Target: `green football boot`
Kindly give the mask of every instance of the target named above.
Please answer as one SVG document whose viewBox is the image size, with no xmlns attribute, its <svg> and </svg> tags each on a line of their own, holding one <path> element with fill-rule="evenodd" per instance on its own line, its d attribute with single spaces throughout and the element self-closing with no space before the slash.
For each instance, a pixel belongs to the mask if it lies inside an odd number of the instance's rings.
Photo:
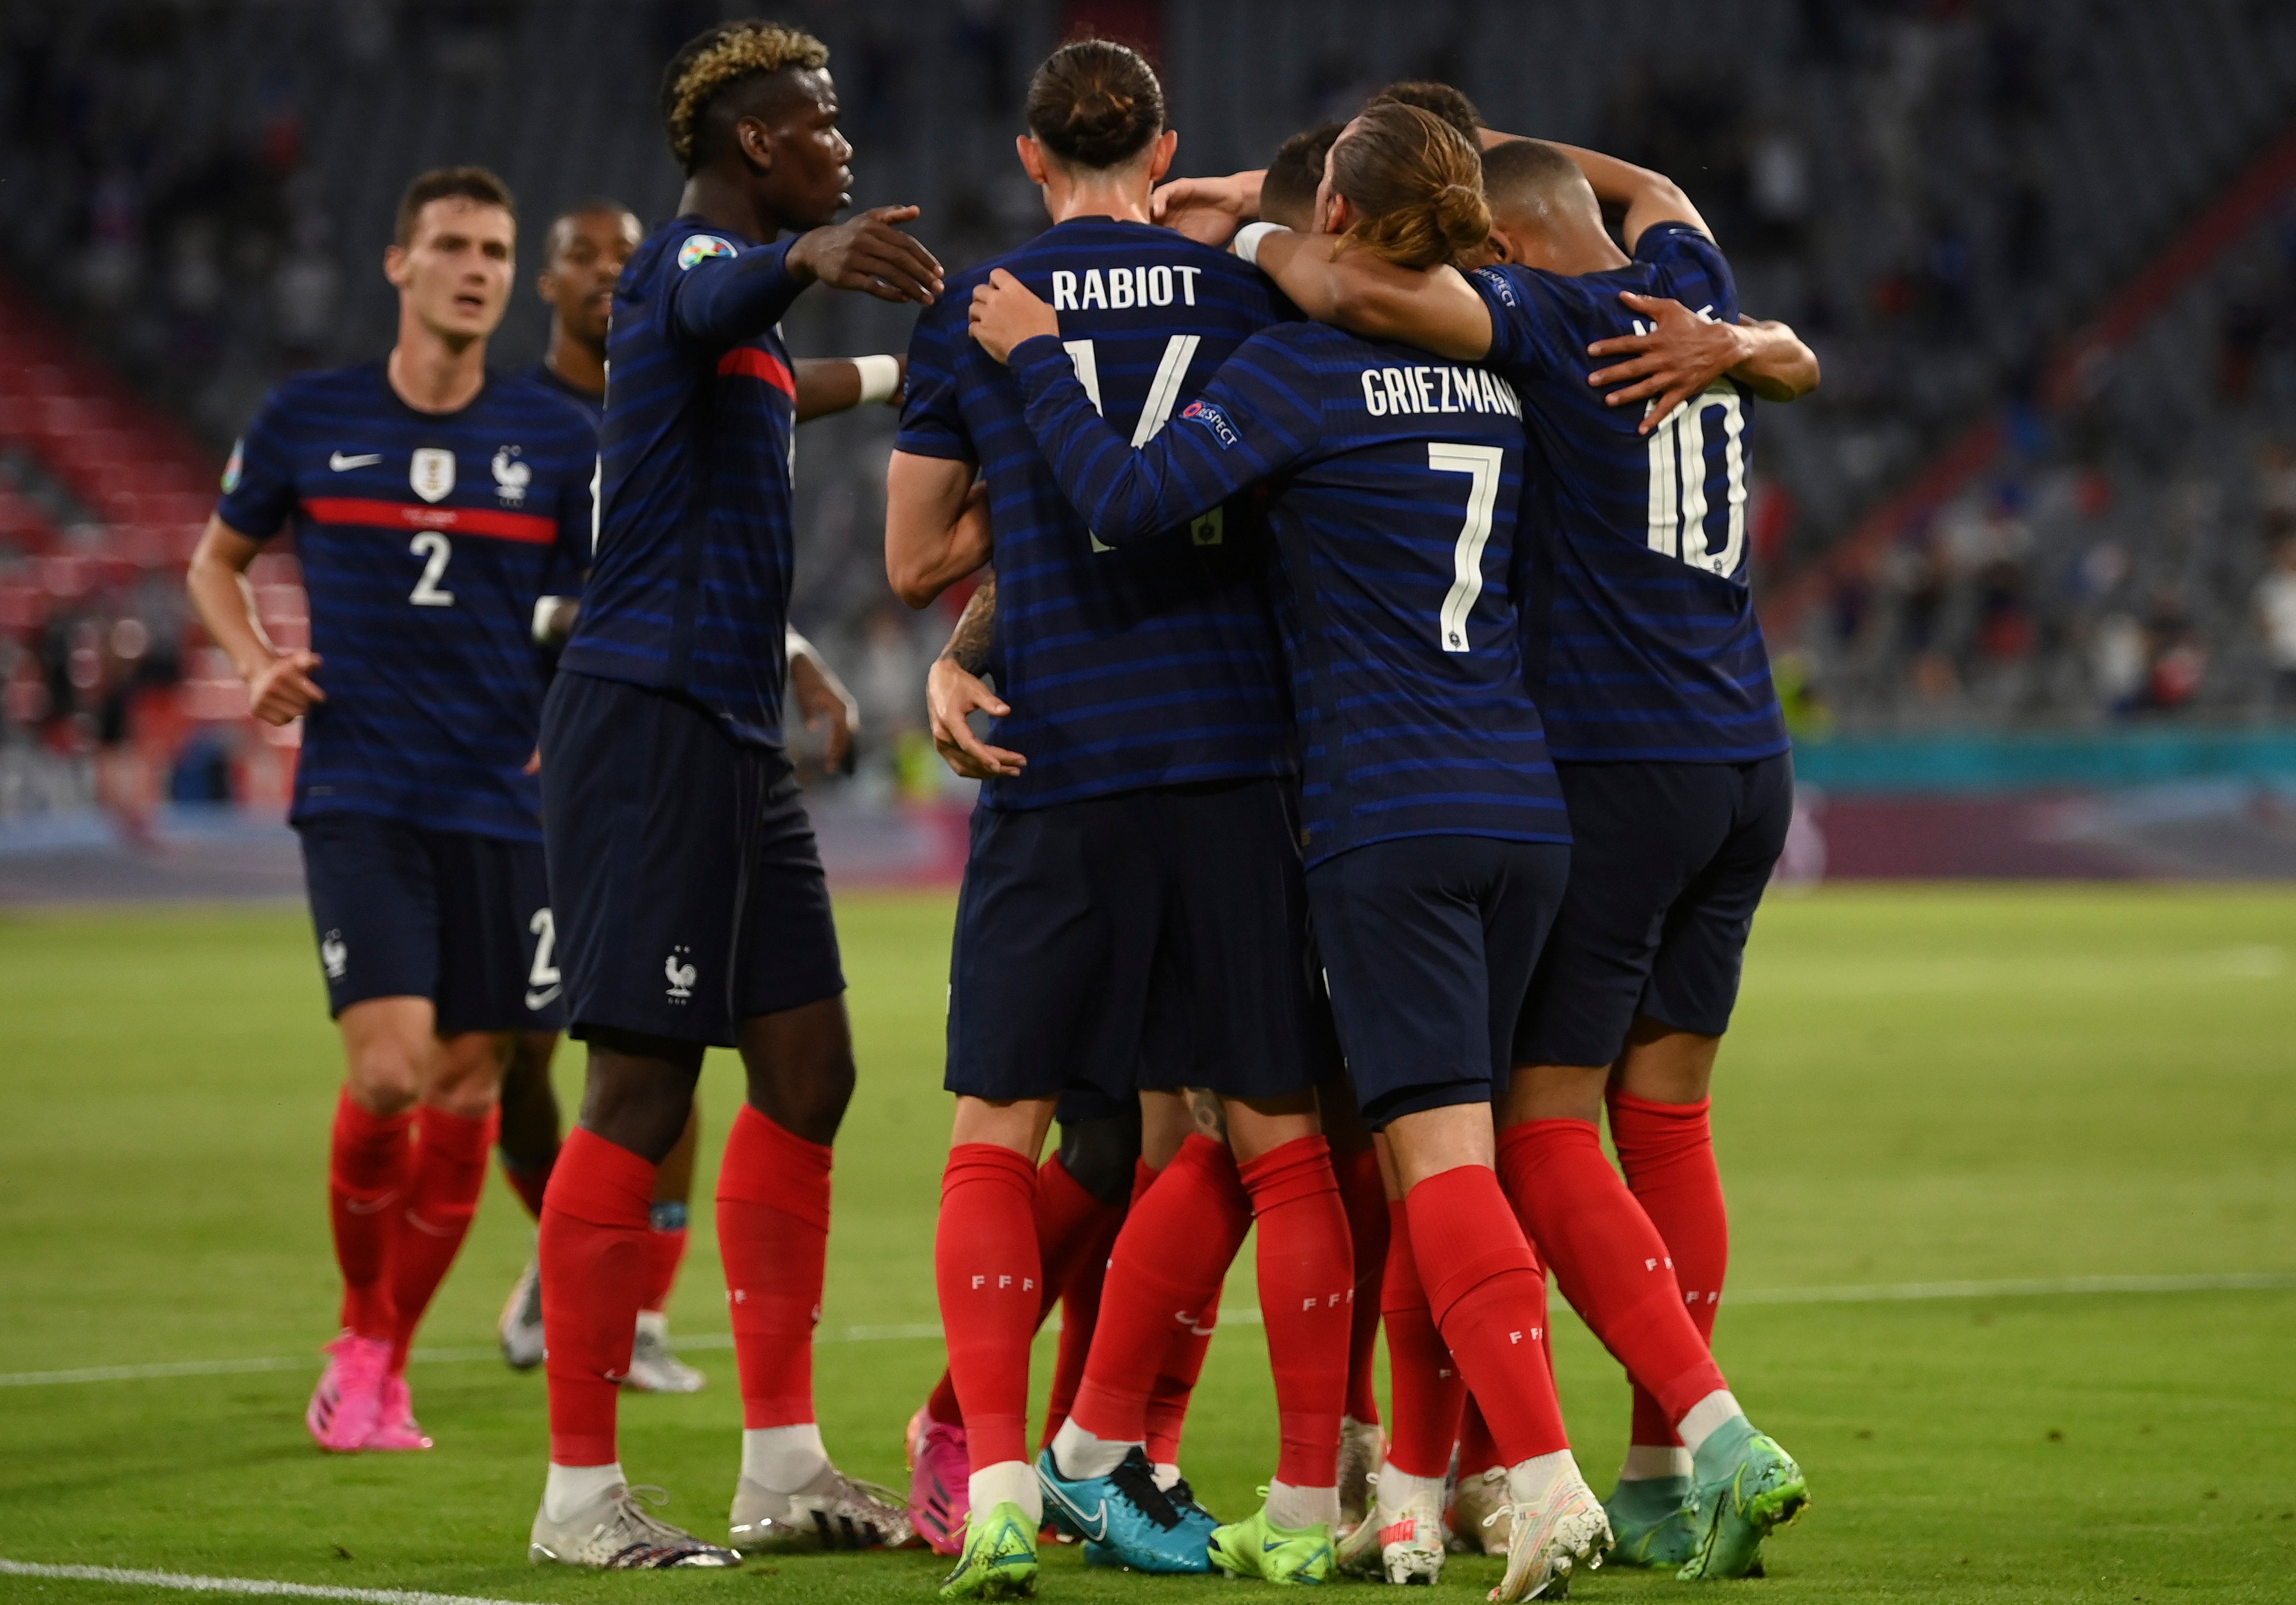
<svg viewBox="0 0 2296 1605">
<path fill-rule="evenodd" d="M 1684 1581 L 1752 1576 L 1760 1564 L 1760 1545 L 1769 1533 L 1793 1521 L 1810 1501 L 1802 1470 L 1782 1447 L 1740 1416 L 1710 1436 L 1694 1454 L 1693 1488 L 1687 1510 L 1692 1549 L 1677 1576 Z"/>
<path fill-rule="evenodd" d="M 1694 1547 L 1693 1532 L 1687 1506 L 1693 1485 L 1689 1478 L 1670 1477 L 1620 1481 L 1604 1505 L 1617 1544 L 1609 1560 L 1611 1564 L 1636 1568 L 1679 1568 L 1690 1560 Z"/>
<path fill-rule="evenodd" d="M 1029 1599 L 1035 1596 L 1037 1580 L 1037 1524 L 1014 1503 L 1005 1501 L 985 1513 L 975 1510 L 968 1514 L 965 1542 L 958 1564 L 939 1586 L 939 1598 L 948 1601 Z"/>
<path fill-rule="evenodd" d="M 1264 1503 L 1261 1509 L 1244 1520 L 1216 1527 L 1208 1544 L 1211 1567 L 1231 1576 L 1258 1577 L 1279 1585 L 1316 1585 L 1331 1580 L 1335 1568 L 1332 1529 L 1325 1523 L 1298 1529 L 1281 1528 L 1268 1520 Z M 1267 1489 L 1259 1490 L 1264 1501 Z"/>
</svg>

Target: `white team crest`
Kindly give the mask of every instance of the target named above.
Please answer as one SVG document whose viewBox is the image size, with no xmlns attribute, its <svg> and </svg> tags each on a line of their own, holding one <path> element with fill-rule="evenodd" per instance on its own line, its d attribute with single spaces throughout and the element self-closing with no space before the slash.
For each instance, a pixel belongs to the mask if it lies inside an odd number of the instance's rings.
<svg viewBox="0 0 2296 1605">
<path fill-rule="evenodd" d="M 324 937 L 320 944 L 320 953 L 326 977 L 332 980 L 342 979 L 347 969 L 348 949 L 339 929 L 330 929 Z"/>
<path fill-rule="evenodd" d="M 698 976 L 697 968 L 690 962 L 681 962 L 681 957 L 691 950 L 682 946 L 673 949 L 666 958 L 664 973 L 668 983 L 667 996 L 669 1000 L 682 1002 L 689 999 Z"/>
<path fill-rule="evenodd" d="M 521 447 L 512 445 L 500 447 L 492 459 L 491 470 L 497 487 L 498 498 L 505 504 L 515 506 L 522 504 L 532 476 L 531 467 L 520 460 Z"/>
<path fill-rule="evenodd" d="M 453 491 L 456 479 L 455 456 L 450 449 L 424 447 L 414 450 L 410 469 L 410 484 L 416 495 L 427 502 L 438 503 Z"/>
</svg>

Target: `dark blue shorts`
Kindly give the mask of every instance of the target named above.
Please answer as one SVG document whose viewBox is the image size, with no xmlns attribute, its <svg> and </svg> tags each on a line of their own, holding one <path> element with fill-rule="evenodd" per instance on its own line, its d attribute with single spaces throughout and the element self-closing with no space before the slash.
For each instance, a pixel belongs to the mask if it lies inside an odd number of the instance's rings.
<svg viewBox="0 0 2296 1605">
<path fill-rule="evenodd" d="M 1524 992 L 1562 895 L 1573 848 L 1567 844 L 1521 842 L 1479 836 L 1434 835 L 1371 843 L 1320 864 L 1308 874 L 1316 934 L 1348 1070 L 1365 1120 L 1376 1130 L 1403 1114 L 1459 1103 L 1489 1101 L 1510 1065 L 1509 1052 Z"/>
<path fill-rule="evenodd" d="M 570 1022 L 578 1038 L 594 1027 L 719 1046 L 734 1046 L 739 1022 L 835 996 L 845 988 L 825 877 L 790 763 L 781 749 L 735 742 L 706 708 L 678 694 L 562 670 L 545 698 L 541 740 L 545 827 Z"/>
<path fill-rule="evenodd" d="M 542 847 L 468 833 L 432 831 L 365 815 L 341 813 L 305 817 L 297 824 L 331 1018 L 358 1003 L 387 996 L 421 996 L 433 1001 L 439 1033 L 560 1030 L 564 1020 Z"/>
<path fill-rule="evenodd" d="M 1029 810 L 975 809 L 953 947 L 946 1087 L 952 1092 L 998 1101 L 1062 1095 L 1069 1119 L 1111 1111 L 1144 1087 L 1206 1086 L 1234 1097 L 1275 1097 L 1308 1090 L 1332 1064 L 1306 950 L 1307 908 L 1289 784 L 1272 780 L 1148 789 Z"/>
<path fill-rule="evenodd" d="M 1612 1065 L 1623 1051 L 1635 1018 L 1643 1014 L 1681 1030 L 1715 1036 L 1726 1032 L 1734 1003 L 1751 924 L 1792 823 L 1793 783 L 1791 757 L 1784 754 L 1744 765 L 1638 762 L 1556 764 L 1576 841 L 1570 883 L 1529 993 L 1513 1047 L 1516 1064 Z"/>
</svg>

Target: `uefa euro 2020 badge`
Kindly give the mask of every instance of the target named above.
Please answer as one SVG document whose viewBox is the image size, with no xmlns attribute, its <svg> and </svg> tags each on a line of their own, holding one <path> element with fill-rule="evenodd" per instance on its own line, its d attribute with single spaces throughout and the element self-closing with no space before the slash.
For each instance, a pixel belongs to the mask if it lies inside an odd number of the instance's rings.
<svg viewBox="0 0 2296 1605">
<path fill-rule="evenodd" d="M 730 242 L 715 235 L 698 233 L 687 238 L 679 248 L 676 257 L 677 265 L 681 271 L 689 271 L 704 260 L 717 257 L 732 257 L 738 254 L 737 249 Z"/>
<path fill-rule="evenodd" d="M 532 476 L 530 466 L 520 460 L 521 447 L 513 444 L 499 447 L 491 463 L 492 473 L 497 486 L 497 495 L 504 504 L 512 506 L 521 505 Z"/>
</svg>

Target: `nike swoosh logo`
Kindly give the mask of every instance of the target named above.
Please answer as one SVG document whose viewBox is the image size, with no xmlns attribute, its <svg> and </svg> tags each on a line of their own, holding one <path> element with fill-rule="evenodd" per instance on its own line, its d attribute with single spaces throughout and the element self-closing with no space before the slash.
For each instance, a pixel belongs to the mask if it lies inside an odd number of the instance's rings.
<svg viewBox="0 0 2296 1605">
<path fill-rule="evenodd" d="M 1047 1488 L 1051 1494 L 1068 1512 L 1080 1529 L 1091 1529 L 1096 1525 L 1096 1530 L 1086 1530 L 1083 1535 L 1092 1542 L 1104 1542 L 1108 1532 L 1108 1517 L 1104 1499 L 1097 1506 L 1089 1519 L 1077 1503 L 1056 1489 Z"/>
<path fill-rule="evenodd" d="M 382 459 L 381 454 L 349 455 L 338 452 L 330 455 L 329 463 L 331 470 L 340 472 L 379 463 Z"/>
<path fill-rule="evenodd" d="M 524 995 L 525 1005 L 531 1011 L 540 1009 L 558 997 L 562 988 L 562 984 L 554 986 L 540 993 L 529 989 Z"/>
</svg>

